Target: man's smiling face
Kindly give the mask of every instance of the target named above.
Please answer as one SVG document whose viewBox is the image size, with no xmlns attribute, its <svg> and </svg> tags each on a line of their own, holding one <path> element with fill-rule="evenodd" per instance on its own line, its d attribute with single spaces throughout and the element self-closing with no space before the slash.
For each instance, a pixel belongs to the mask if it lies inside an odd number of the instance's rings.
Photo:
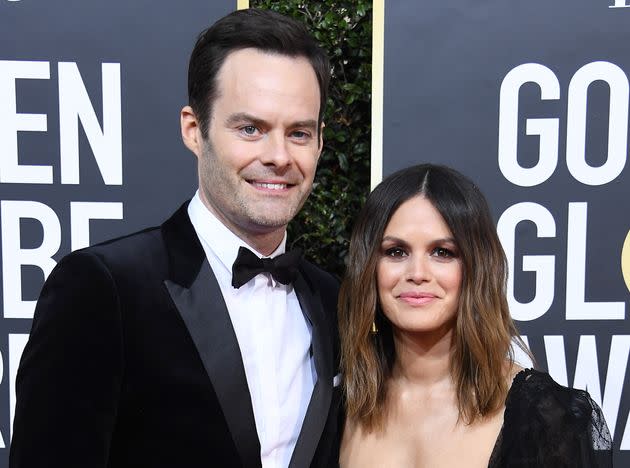
<svg viewBox="0 0 630 468">
<path fill-rule="evenodd" d="M 317 128 L 320 100 L 318 82 L 314 71 L 307 58 L 265 53 L 255 49 L 241 49 L 228 55 L 217 76 L 217 96 L 212 105 L 208 129 L 208 138 L 202 141 L 198 154 L 200 191 L 203 202 L 234 232 L 241 237 L 283 230 L 300 209 L 311 190 L 321 147 L 321 138 Z"/>
</svg>

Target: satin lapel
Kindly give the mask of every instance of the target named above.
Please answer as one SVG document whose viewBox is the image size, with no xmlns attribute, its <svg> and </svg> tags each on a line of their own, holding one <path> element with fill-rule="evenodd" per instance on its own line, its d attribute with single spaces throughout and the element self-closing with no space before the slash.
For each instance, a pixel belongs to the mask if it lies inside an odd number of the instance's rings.
<svg viewBox="0 0 630 468">
<path fill-rule="evenodd" d="M 312 347 L 317 379 L 307 410 L 302 428 L 288 468 L 302 468 L 310 466 L 328 416 L 332 396 L 333 358 L 332 338 L 328 332 L 328 326 L 319 294 L 301 271 L 299 276 L 295 282 L 294 287 L 303 312 L 312 325 Z"/>
<path fill-rule="evenodd" d="M 244 467 L 260 467 L 260 445 L 256 430 L 251 401 L 237 339 L 217 281 L 206 259 L 205 254 L 197 238 L 186 212 L 182 213 L 183 206 L 173 217 L 163 225 L 162 229 L 171 261 L 171 279 L 164 282 L 191 336 L 214 388 L 221 408 Z"/>
</svg>

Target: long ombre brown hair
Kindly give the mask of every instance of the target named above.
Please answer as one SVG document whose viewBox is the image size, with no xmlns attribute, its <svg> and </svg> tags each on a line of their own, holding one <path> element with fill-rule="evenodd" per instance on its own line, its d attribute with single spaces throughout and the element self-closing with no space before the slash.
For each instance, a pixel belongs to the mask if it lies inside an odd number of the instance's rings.
<svg viewBox="0 0 630 468">
<path fill-rule="evenodd" d="M 398 171 L 381 182 L 369 196 L 353 227 L 346 273 L 339 296 L 339 328 L 341 339 L 341 365 L 344 376 L 344 387 L 347 415 L 369 429 L 382 424 L 387 385 L 395 358 L 391 324 L 382 312 L 377 293 L 376 270 L 384 231 L 394 213 L 402 203 L 416 196 L 424 196 L 437 209 L 450 229 L 457 245 L 462 267 L 462 282 L 453 341 L 451 373 L 455 382 L 460 418 L 468 424 L 502 407 L 507 396 L 506 361 L 513 363 L 512 339 L 528 354 L 509 313 L 506 296 L 507 263 L 485 197 L 471 181 L 453 169 L 438 165 L 422 164 Z M 378 328 L 377 334 L 372 332 L 373 323 Z"/>
</svg>

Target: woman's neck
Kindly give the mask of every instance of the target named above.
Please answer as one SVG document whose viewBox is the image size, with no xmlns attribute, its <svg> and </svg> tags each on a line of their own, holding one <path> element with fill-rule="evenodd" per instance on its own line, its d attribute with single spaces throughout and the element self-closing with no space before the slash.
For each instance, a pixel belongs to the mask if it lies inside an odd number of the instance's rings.
<svg viewBox="0 0 630 468">
<path fill-rule="evenodd" d="M 425 386 L 452 382 L 451 371 L 452 341 L 452 328 L 436 333 L 408 333 L 394 330 L 394 344 L 396 356 L 392 373 L 392 378 L 409 384 Z"/>
</svg>

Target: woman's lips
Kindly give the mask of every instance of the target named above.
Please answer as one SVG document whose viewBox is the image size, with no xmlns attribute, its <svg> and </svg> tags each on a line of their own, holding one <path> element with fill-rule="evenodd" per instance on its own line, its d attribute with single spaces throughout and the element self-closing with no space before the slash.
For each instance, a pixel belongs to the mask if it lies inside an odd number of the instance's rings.
<svg viewBox="0 0 630 468">
<path fill-rule="evenodd" d="M 404 302 L 411 305 L 424 305 L 429 303 L 437 299 L 436 295 L 429 293 L 408 292 L 402 293 L 397 297 Z"/>
</svg>

